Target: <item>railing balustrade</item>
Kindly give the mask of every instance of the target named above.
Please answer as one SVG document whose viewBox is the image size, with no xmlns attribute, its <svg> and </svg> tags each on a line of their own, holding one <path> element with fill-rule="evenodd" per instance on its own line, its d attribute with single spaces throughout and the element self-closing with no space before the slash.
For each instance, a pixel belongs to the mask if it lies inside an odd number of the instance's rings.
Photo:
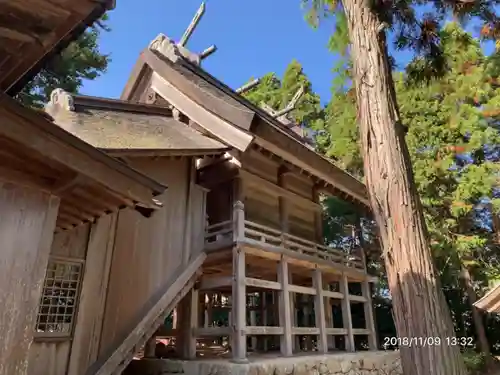
<svg viewBox="0 0 500 375">
<path fill-rule="evenodd" d="M 324 245 L 318 244 L 314 242 L 297 236 L 282 232 L 279 230 L 257 223 L 248 220 L 244 220 L 244 239 L 248 239 L 262 243 L 271 246 L 281 248 L 298 253 L 314 257 L 347 267 L 365 271 L 365 262 L 360 248 L 355 250 L 359 250 L 358 254 L 350 253 Z M 205 246 L 208 248 L 218 247 L 218 244 L 226 244 L 233 240 L 233 232 L 235 227 L 232 220 L 229 220 L 207 226 L 205 236 Z"/>
</svg>

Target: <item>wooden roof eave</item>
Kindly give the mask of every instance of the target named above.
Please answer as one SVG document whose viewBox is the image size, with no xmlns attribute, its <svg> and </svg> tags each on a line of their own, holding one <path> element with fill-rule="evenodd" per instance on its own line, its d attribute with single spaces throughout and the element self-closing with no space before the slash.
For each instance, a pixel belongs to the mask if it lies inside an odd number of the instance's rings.
<svg viewBox="0 0 500 375">
<path fill-rule="evenodd" d="M 279 121 L 215 78 L 205 71 L 187 61 L 181 61 L 182 66 L 197 75 L 223 92 L 245 106 L 256 115 L 252 120 L 248 130 L 257 137 L 253 142 L 261 145 L 293 164 L 314 175 L 369 208 L 370 205 L 366 187 L 363 183 L 336 166 L 324 157 L 304 145 L 293 131 L 281 127 Z M 165 62 L 165 75 L 171 80 L 173 76 L 179 75 Z M 130 84 L 124 91 L 122 98 L 132 95 L 134 85 Z M 155 53 L 148 51 L 147 56 L 154 55 L 150 59 L 163 61 Z M 139 76 L 144 73 L 138 65 L 135 72 Z M 280 146 L 276 147 L 275 139 L 280 141 Z"/>
<path fill-rule="evenodd" d="M 223 143 L 231 146 L 241 151 L 245 151 L 249 147 L 253 140 L 253 135 L 237 127 L 233 124 L 220 117 L 215 113 L 193 100 L 177 87 L 172 84 L 159 73 L 155 69 L 150 86 L 160 95 L 165 98 L 176 108 L 183 113 L 187 114 L 190 119 L 209 132 L 213 134 Z"/>
<path fill-rule="evenodd" d="M 490 313 L 500 313 L 500 284 L 499 284 L 493 288 L 484 296 L 473 304 L 478 309 L 486 311 Z"/>
<path fill-rule="evenodd" d="M 207 149 L 129 149 L 100 149 L 108 155 L 115 157 L 183 157 L 183 156 L 187 157 L 200 156 L 198 157 L 218 155 L 223 154 L 232 149 L 228 147 L 227 148 Z"/>
<path fill-rule="evenodd" d="M 159 205 L 152 197 L 162 194 L 166 190 L 165 186 L 142 174 L 75 137 L 50 121 L 43 115 L 21 105 L 5 94 L 0 94 L 0 118 L 2 118 L 2 126 L 0 126 L 0 137 L 10 140 L 32 153 L 42 156 L 52 164 L 60 165 L 74 172 L 75 176 L 82 176 L 96 184 L 104 187 L 115 194 L 125 197 L 129 201 L 144 207 L 154 208 Z"/>
<path fill-rule="evenodd" d="M 50 59 L 59 53 L 82 34 L 86 28 L 102 17 L 106 11 L 114 9 L 116 0 L 72 0 L 71 4 L 63 7 L 64 11 L 69 12 L 69 16 L 61 17 L 51 32 L 40 35 L 24 35 L 21 39 L 27 41 L 18 48 L 4 52 L 1 58 L 0 90 L 12 96 L 18 93 L 41 69 Z M 9 2 L 17 2 L 16 8 L 20 8 L 19 0 L 8 0 L 2 5 L 9 6 Z M 9 24 L 0 23 L 0 28 L 9 30 Z M 4 20 L 9 20 L 9 13 Z"/>
<path fill-rule="evenodd" d="M 256 136 L 255 143 L 292 164 L 298 167 L 324 181 L 326 185 L 330 185 L 352 197 L 367 207 L 371 207 L 365 185 L 360 181 L 341 169 L 337 167 L 324 157 L 320 155 L 295 139 L 284 131 L 271 124 L 265 118 L 260 121 L 255 123 L 251 130 Z M 328 191 L 328 187 L 324 190 Z"/>
<path fill-rule="evenodd" d="M 121 95 L 121 100 L 132 100 L 142 93 L 145 87 L 144 85 L 150 78 L 153 71 L 165 79 L 168 77 L 168 81 L 174 86 L 181 91 L 194 102 L 216 114 L 227 122 L 233 124 L 238 128 L 247 131 L 250 127 L 255 118 L 255 113 L 253 110 L 240 108 L 234 106 L 200 87 L 189 79 L 176 69 L 174 64 L 161 56 L 161 52 L 146 48 L 141 53 L 135 65 L 124 89 Z M 184 68 L 190 68 L 183 65 Z"/>
</svg>

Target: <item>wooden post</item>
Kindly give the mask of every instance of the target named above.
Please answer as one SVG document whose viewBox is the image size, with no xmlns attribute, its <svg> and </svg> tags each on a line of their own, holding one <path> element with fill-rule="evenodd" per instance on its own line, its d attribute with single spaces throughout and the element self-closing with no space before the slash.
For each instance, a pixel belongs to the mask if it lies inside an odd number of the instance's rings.
<svg viewBox="0 0 500 375">
<path fill-rule="evenodd" d="M 155 352 L 156 350 L 156 336 L 153 335 L 146 343 L 144 347 L 144 358 L 155 358 L 156 356 Z"/>
<path fill-rule="evenodd" d="M 296 297 L 297 297 L 295 293 L 290 294 L 290 306 L 291 322 L 291 326 L 294 327 L 297 325 L 297 320 L 298 316 L 296 306 Z M 292 352 L 293 352 L 297 351 L 298 347 L 300 350 L 300 343 L 299 336 L 297 335 L 293 335 L 292 338 Z M 290 269 L 289 271 L 289 278 L 288 280 L 289 284 L 293 284 L 293 275 Z"/>
<path fill-rule="evenodd" d="M 350 302 L 349 297 L 348 280 L 346 275 L 344 273 L 340 282 L 341 292 L 345 296 L 342 300 L 342 305 L 343 328 L 347 330 L 346 339 L 346 351 L 353 352 L 355 349 L 354 339 L 352 325 L 352 319 Z"/>
<path fill-rule="evenodd" d="M 288 264 L 285 258 L 282 258 L 278 266 L 278 279 L 282 286 L 282 290 L 280 291 L 279 312 L 279 320 L 280 326 L 284 328 L 284 333 L 281 337 L 281 351 L 282 355 L 287 357 L 292 355 L 292 329 L 291 322 L 290 301 L 290 297 L 288 277 L 289 276 L 288 269 Z"/>
<path fill-rule="evenodd" d="M 268 322 L 268 316 L 267 297 L 267 293 L 265 292 L 261 292 L 261 308 L 262 324 L 263 326 L 267 326 Z M 268 337 L 264 335 L 263 340 L 263 350 L 265 353 L 268 349 Z"/>
<path fill-rule="evenodd" d="M 245 222 L 244 205 L 242 200 L 238 200 L 234 203 L 233 210 L 233 238 L 234 242 L 238 242 L 245 237 Z"/>
<path fill-rule="evenodd" d="M 322 279 L 322 274 L 320 269 L 316 269 L 314 272 L 313 282 L 316 289 L 315 304 L 314 303 L 316 326 L 320 331 L 318 339 L 318 351 L 322 353 L 327 353 L 328 349 L 326 327 L 323 292 Z"/>
<path fill-rule="evenodd" d="M 196 337 L 194 333 L 198 327 L 199 321 L 199 293 L 198 289 L 193 288 L 189 294 L 190 300 L 190 318 L 189 331 L 187 337 L 187 350 L 186 357 L 189 359 L 196 359 Z"/>
<path fill-rule="evenodd" d="M 206 304 L 204 314 L 205 314 L 204 323 L 204 327 L 207 328 L 211 326 L 212 326 L 213 320 L 213 309 L 212 311 L 214 300 L 214 294 L 212 293 L 207 293 L 206 296 Z"/>
<path fill-rule="evenodd" d="M 305 327 L 309 327 L 311 322 L 310 315 L 311 315 L 310 300 L 310 296 L 308 295 L 302 295 L 303 304 L 302 308 L 303 314 L 303 326 Z M 308 351 L 312 350 L 312 339 L 311 335 L 305 335 L 304 346 L 304 351 Z"/>
<path fill-rule="evenodd" d="M 332 307 L 332 299 L 327 299 L 327 301 L 325 304 L 325 319 L 327 328 L 334 328 L 333 314 Z M 335 349 L 336 344 L 335 341 L 335 336 L 333 335 L 328 335 L 327 338 L 328 345 L 328 349 L 331 350 Z"/>
<path fill-rule="evenodd" d="M 234 338 L 233 341 L 234 345 L 233 350 L 233 361 L 240 363 L 247 361 L 246 356 L 246 335 L 245 331 L 246 323 L 246 295 L 245 272 L 245 251 L 237 246 L 233 250 L 233 272 L 234 274 L 232 290 L 233 302 L 232 310 L 233 314 L 233 334 Z"/>
<path fill-rule="evenodd" d="M 255 303 L 256 300 L 255 295 L 252 295 L 252 307 L 250 313 L 250 325 L 252 326 L 256 326 L 257 324 L 256 307 L 257 307 Z M 251 337 L 251 349 L 254 351 L 258 350 L 257 349 L 257 335 L 256 337 L 255 335 Z"/>
<path fill-rule="evenodd" d="M 374 316 L 373 312 L 372 297 L 370 285 L 368 280 L 363 280 L 362 287 L 363 295 L 366 299 L 366 302 L 364 304 L 364 312 L 366 324 L 366 327 L 370 332 L 368 336 L 369 346 L 370 350 L 377 350 L 378 348 L 377 337 Z"/>
<path fill-rule="evenodd" d="M 291 297 L 292 299 L 293 297 L 293 308 L 292 315 L 293 313 L 292 327 L 298 327 L 299 325 L 299 305 L 298 301 L 299 301 L 297 294 L 294 293 Z M 300 340 L 300 336 L 298 335 L 294 335 L 293 338 L 293 351 L 295 352 L 299 352 L 301 351 Z"/>
</svg>

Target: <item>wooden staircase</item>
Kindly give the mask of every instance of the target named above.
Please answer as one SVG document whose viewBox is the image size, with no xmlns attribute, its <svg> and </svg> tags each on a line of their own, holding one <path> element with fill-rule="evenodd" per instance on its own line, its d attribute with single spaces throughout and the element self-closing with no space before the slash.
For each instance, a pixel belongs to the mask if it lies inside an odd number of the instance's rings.
<svg viewBox="0 0 500 375">
<path fill-rule="evenodd" d="M 191 290 L 200 274 L 202 265 L 206 258 L 206 253 L 201 253 L 189 262 L 189 265 L 179 267 L 171 278 L 165 291 L 158 301 L 148 312 L 140 322 L 120 345 L 114 350 L 110 356 L 100 361 L 99 360 L 87 370 L 86 375 L 119 375 L 127 366 L 132 360 L 135 354 L 157 330 L 164 322 L 166 318 L 183 297 Z"/>
</svg>

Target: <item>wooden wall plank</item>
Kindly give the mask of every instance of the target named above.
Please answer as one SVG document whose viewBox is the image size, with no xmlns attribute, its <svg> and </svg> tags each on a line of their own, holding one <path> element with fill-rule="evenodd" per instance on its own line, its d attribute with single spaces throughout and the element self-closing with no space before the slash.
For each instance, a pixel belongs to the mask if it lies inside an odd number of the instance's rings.
<svg viewBox="0 0 500 375">
<path fill-rule="evenodd" d="M 100 349 L 100 355 L 105 355 L 118 346 L 139 321 L 151 302 L 161 290 L 183 260 L 186 213 L 188 174 L 192 165 L 189 158 L 176 159 L 166 158 L 155 159 L 138 157 L 130 160 L 132 167 L 169 186 L 168 190 L 157 198 L 163 202 L 164 207 L 154 213 L 152 217 L 146 219 L 132 209 L 121 210 L 118 215 L 116 238 L 113 253 Z"/>
<path fill-rule="evenodd" d="M 29 347 L 33 340 L 35 322 L 54 231 L 59 203 L 59 199 L 46 193 L 5 182 L 0 180 L 0 237 L 2 241 L 2 260 L 0 264 L 0 305 L 2 309 L 0 332 L 0 374 L 22 374 L 27 372 L 29 353 Z"/>
<path fill-rule="evenodd" d="M 55 234 L 51 248 L 50 255 L 81 260 L 85 259 L 86 255 L 90 225 L 86 224 L 87 225 L 81 225 L 71 230 L 62 231 Z"/>
<path fill-rule="evenodd" d="M 114 242 L 117 217 L 117 212 L 102 217 L 91 227 L 89 239 L 85 270 L 81 292 L 78 312 L 74 334 L 68 373 L 74 375 L 83 375 L 89 366 L 97 360 L 106 296 L 111 261 Z"/>
<path fill-rule="evenodd" d="M 66 375 L 67 366 L 68 362 L 68 358 L 70 351 L 71 342 L 68 340 L 66 341 L 44 342 L 34 342 L 29 349 L 29 354 L 28 375 Z"/>
</svg>

